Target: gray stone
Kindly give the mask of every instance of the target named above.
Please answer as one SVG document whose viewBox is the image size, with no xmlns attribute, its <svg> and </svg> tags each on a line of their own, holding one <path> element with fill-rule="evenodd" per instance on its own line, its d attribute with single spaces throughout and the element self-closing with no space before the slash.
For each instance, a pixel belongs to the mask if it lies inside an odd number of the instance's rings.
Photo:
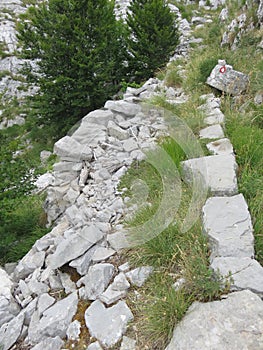
<svg viewBox="0 0 263 350">
<path fill-rule="evenodd" d="M 67 273 L 63 273 L 59 271 L 59 274 L 62 285 L 66 294 L 68 294 L 74 292 L 76 290 L 76 286 L 74 282 L 72 281 L 70 277 Z"/>
<path fill-rule="evenodd" d="M 130 269 L 130 265 L 129 262 L 127 262 L 123 264 L 118 267 L 119 271 L 122 272 L 126 272 Z"/>
<path fill-rule="evenodd" d="M 95 244 L 94 246 L 90 248 L 87 252 L 78 258 L 73 260 L 69 263 L 70 266 L 75 268 L 79 274 L 83 276 L 84 275 L 87 273 L 92 261 L 92 258 L 94 254 L 97 249 L 97 247 Z"/>
<path fill-rule="evenodd" d="M 127 323 L 133 319 L 133 316 L 130 310 L 124 301 L 120 301 L 115 305 L 109 308 L 105 308 L 102 302 L 96 299 L 91 305 L 85 312 L 85 321 L 91 335 L 96 338 L 106 347 L 110 347 L 116 344 L 120 340 L 122 336 L 125 332 L 127 327 Z"/>
<path fill-rule="evenodd" d="M 54 304 L 56 300 L 47 293 L 42 293 L 44 294 L 40 295 L 37 303 L 37 307 L 40 315 L 47 309 L 52 305 Z"/>
<path fill-rule="evenodd" d="M 81 332 L 81 324 L 78 320 L 74 320 L 69 326 L 66 333 L 69 340 L 74 340 L 72 341 L 78 340 Z"/>
<path fill-rule="evenodd" d="M 136 340 L 130 338 L 126 336 L 124 336 L 122 341 L 120 350 L 136 350 Z"/>
<path fill-rule="evenodd" d="M 223 300 L 204 303 L 195 302 L 190 308 L 184 318 L 176 327 L 171 342 L 165 350 L 202 350 L 200 349 L 219 350 L 262 349 L 263 329 L 263 303 L 261 299 L 250 291 L 243 291 L 230 294 Z"/>
<path fill-rule="evenodd" d="M 199 135 L 201 139 L 215 139 L 224 137 L 224 133 L 222 128 L 221 125 L 217 124 L 205 128 L 201 130 L 200 129 Z"/>
<path fill-rule="evenodd" d="M 113 283 L 107 288 L 105 292 L 100 295 L 100 300 L 109 305 L 126 296 L 126 293 L 130 285 L 126 278 L 124 273 L 119 273 L 114 279 Z"/>
<path fill-rule="evenodd" d="M 30 349 L 33 350 L 60 350 L 64 343 L 61 339 L 61 338 L 57 336 L 54 338 L 49 337 L 39 343 L 32 348 Z"/>
<path fill-rule="evenodd" d="M 153 273 L 154 269 L 153 267 L 149 266 L 143 266 L 130 271 L 126 273 L 126 277 L 129 279 L 132 284 L 136 286 L 141 287 L 152 273 Z"/>
<path fill-rule="evenodd" d="M 211 248 L 211 261 L 216 257 L 247 257 L 252 258 L 254 255 L 254 241 L 253 230 L 250 216 L 246 202 L 242 194 L 231 197 L 213 197 L 208 199 L 203 209 L 203 223 L 204 231 L 208 236 Z"/>
<path fill-rule="evenodd" d="M 73 133 L 71 137 L 78 142 L 83 146 L 87 147 L 87 145 L 90 146 L 94 146 L 98 145 L 98 143 L 107 141 L 106 140 L 106 127 L 102 125 L 97 124 L 88 122 L 84 120 L 82 120 L 80 127 Z M 89 160 L 91 159 L 86 159 Z"/>
<path fill-rule="evenodd" d="M 107 287 L 113 275 L 114 271 L 114 267 L 112 264 L 105 263 L 101 264 L 97 264 L 90 267 L 86 276 L 82 277 L 77 283 L 78 288 L 83 284 L 86 286 L 80 292 L 80 296 L 84 299 L 94 300 L 101 294 L 102 294 Z"/>
<path fill-rule="evenodd" d="M 262 27 L 263 23 L 263 1 L 261 0 L 260 1 L 259 6 L 257 12 L 258 21 L 261 27 Z"/>
<path fill-rule="evenodd" d="M 82 119 L 85 123 L 86 122 L 94 124 L 98 124 L 102 125 L 106 127 L 108 124 L 108 122 L 114 118 L 114 114 L 109 110 L 105 110 L 99 109 L 91 112 L 86 116 Z"/>
<path fill-rule="evenodd" d="M 0 329 L 0 347 L 2 350 L 6 350 L 10 349 L 12 345 L 14 345 L 17 340 L 19 337 L 22 330 L 24 319 L 24 314 L 20 313 L 17 317 L 13 318 L 10 322 L 3 324 Z"/>
<path fill-rule="evenodd" d="M 137 149 L 138 149 L 138 145 L 136 141 L 130 138 L 131 139 L 128 139 L 124 141 L 123 142 L 123 148 L 125 152 L 131 152 Z"/>
<path fill-rule="evenodd" d="M 105 104 L 105 108 L 107 108 L 115 112 L 123 114 L 127 117 L 133 117 L 138 113 L 141 111 L 141 107 L 137 104 L 132 103 L 124 101 L 107 101 Z"/>
<path fill-rule="evenodd" d="M 263 268 L 256 260 L 246 257 L 242 258 L 232 257 L 218 257 L 213 260 L 211 267 L 214 271 L 218 271 L 223 277 L 224 275 L 227 281 L 229 274 L 231 275 L 230 287 L 232 291 L 239 290 L 248 289 L 258 294 L 263 298 Z"/>
<path fill-rule="evenodd" d="M 254 98 L 254 102 L 259 105 L 263 104 L 263 91 L 258 91 L 255 96 Z"/>
<path fill-rule="evenodd" d="M 226 22 L 227 18 L 228 20 L 229 14 L 228 8 L 223 8 L 220 13 L 219 16 L 219 20 L 222 22 Z"/>
<path fill-rule="evenodd" d="M 62 160 L 78 162 L 80 162 L 83 160 L 91 161 L 92 157 L 92 152 L 89 146 L 85 145 L 83 145 L 71 137 L 70 136 L 66 136 L 61 139 L 55 143 L 54 148 L 54 153 L 58 155 Z"/>
<path fill-rule="evenodd" d="M 103 350 L 99 343 L 100 342 L 95 342 L 91 344 L 87 347 L 87 350 Z"/>
<path fill-rule="evenodd" d="M 77 292 L 71 294 L 67 297 L 63 299 L 58 301 L 51 307 L 44 311 L 43 315 L 40 319 L 38 313 L 34 314 L 31 320 L 28 331 L 28 338 L 31 344 L 36 344 L 41 341 L 46 337 L 54 337 L 58 336 L 62 338 L 66 337 L 66 332 L 77 310 L 78 301 L 78 297 Z"/>
<path fill-rule="evenodd" d="M 225 138 L 224 139 L 220 139 L 215 141 L 213 141 L 206 145 L 209 151 L 216 155 L 221 155 L 234 154 L 233 147 L 229 139 Z"/>
<path fill-rule="evenodd" d="M 118 139 L 119 140 L 124 140 L 129 138 L 129 133 L 128 131 L 123 129 L 117 125 L 112 121 L 109 121 L 108 126 L 108 133 L 109 135 L 114 137 Z"/>
<path fill-rule="evenodd" d="M 0 282 L 1 280 L 0 289 L 0 296 L 4 296 L 6 299 L 10 300 L 10 299 L 12 295 L 13 282 L 5 270 L 0 267 Z"/>
<path fill-rule="evenodd" d="M 40 295 L 49 291 L 49 289 L 48 285 L 42 282 L 37 281 L 37 280 L 32 278 L 29 282 L 28 285 L 29 291 L 30 289 L 31 294 Z"/>
<path fill-rule="evenodd" d="M 95 251 L 92 257 L 92 261 L 95 262 L 99 262 L 107 259 L 116 253 L 116 251 L 110 248 L 104 247 L 98 247 Z"/>
<path fill-rule="evenodd" d="M 40 252 L 35 251 L 35 249 L 31 249 L 22 259 L 15 268 L 14 275 L 17 280 L 22 279 L 26 277 L 38 268 L 43 266 L 45 257 L 45 252 L 42 251 Z"/>
<path fill-rule="evenodd" d="M 234 155 L 216 155 L 214 156 L 210 156 L 192 159 L 182 162 L 182 167 L 184 179 L 189 183 L 193 181 L 193 177 L 197 177 L 201 175 L 206 185 L 210 190 L 213 195 L 221 196 L 232 195 L 236 194 L 238 192 L 236 175 L 237 167 Z"/>
<path fill-rule="evenodd" d="M 207 80 L 207 84 L 219 90 L 231 95 L 238 95 L 245 91 L 248 86 L 249 80 L 248 76 L 240 72 L 234 70 L 232 66 L 224 64 L 223 65 L 221 59 L 219 63 L 215 66 Z"/>
<path fill-rule="evenodd" d="M 75 259 L 85 253 L 86 251 L 103 238 L 104 234 L 94 225 L 84 227 L 80 232 L 73 233 L 68 239 L 62 239 L 58 245 L 54 254 L 50 255 L 48 263 L 52 269 L 55 269 L 62 266 L 66 263 L 70 261 Z"/>
<path fill-rule="evenodd" d="M 112 248 L 118 252 L 119 251 L 122 249 L 130 247 L 130 243 L 126 235 L 125 236 L 125 232 L 115 232 L 117 233 L 108 234 L 107 236 L 107 240 Z"/>
<path fill-rule="evenodd" d="M 207 115 L 204 120 L 205 123 L 209 125 L 212 125 L 224 123 L 225 117 L 224 115 L 219 108 L 215 108 L 209 113 Z"/>
</svg>

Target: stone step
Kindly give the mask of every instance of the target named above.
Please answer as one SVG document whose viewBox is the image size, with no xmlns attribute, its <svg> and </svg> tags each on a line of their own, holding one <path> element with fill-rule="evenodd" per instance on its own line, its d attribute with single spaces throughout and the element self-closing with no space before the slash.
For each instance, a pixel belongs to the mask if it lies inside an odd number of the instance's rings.
<svg viewBox="0 0 263 350">
<path fill-rule="evenodd" d="M 214 196 L 230 196 L 236 194 L 238 191 L 236 174 L 237 166 L 234 155 L 215 155 L 205 157 L 190 159 L 181 163 L 182 167 L 183 176 L 186 182 L 190 183 L 193 181 L 193 177 L 197 177 L 201 175 L 203 179 L 205 184 Z"/>
<path fill-rule="evenodd" d="M 172 339 L 166 350 L 231 350 L 252 349 L 257 350 L 262 349 L 263 329 L 263 301 L 255 294 L 250 291 L 246 291 L 236 292 L 228 295 L 225 299 L 206 303 L 201 303 L 197 302 L 192 305 L 183 319 L 175 329 Z"/>
<path fill-rule="evenodd" d="M 254 258 L 254 240 L 253 231 L 250 214 L 248 210 L 247 204 L 242 194 L 237 195 L 232 197 L 213 197 L 208 199 L 202 211 L 202 217 L 204 233 L 207 235 L 210 243 L 211 251 L 211 261 L 216 257 L 245 257 Z"/>
</svg>

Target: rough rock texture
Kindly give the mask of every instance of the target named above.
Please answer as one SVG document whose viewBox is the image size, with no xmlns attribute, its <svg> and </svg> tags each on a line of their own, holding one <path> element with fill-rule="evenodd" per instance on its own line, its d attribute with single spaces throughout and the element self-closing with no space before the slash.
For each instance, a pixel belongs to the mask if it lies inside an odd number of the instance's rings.
<svg viewBox="0 0 263 350">
<path fill-rule="evenodd" d="M 222 139 L 214 141 L 211 142 L 206 145 L 209 151 L 216 155 L 223 155 L 232 154 L 234 153 L 232 144 L 231 143 L 229 139 L 225 138 L 223 139 Z"/>
<path fill-rule="evenodd" d="M 254 241 L 253 230 L 250 216 L 246 202 L 242 194 L 231 197 L 213 197 L 208 199 L 203 209 L 203 224 L 204 230 L 208 237 L 211 248 L 211 260 L 218 256 L 225 257 L 247 257 L 252 258 L 254 255 Z"/>
<path fill-rule="evenodd" d="M 252 350 L 261 349 L 263 345 L 263 301 L 256 295 L 246 290 L 241 292 L 236 292 L 229 295 L 224 300 L 205 303 L 195 303 L 191 306 L 186 315 L 180 323 L 175 329 L 172 340 L 166 350 L 197 350 L 204 349 L 215 350 L 233 350 L 248 349 Z"/>
<path fill-rule="evenodd" d="M 24 314 L 19 314 L 18 316 L 14 318 L 9 322 L 2 325 L 0 329 L 0 348 L 3 350 L 8 350 L 16 342 L 19 337 L 22 330 L 24 319 Z"/>
<path fill-rule="evenodd" d="M 263 268 L 256 260 L 246 257 L 242 258 L 230 257 L 219 257 L 214 259 L 210 267 L 215 271 L 220 273 L 220 275 L 225 276 L 228 281 L 230 275 L 230 286 L 231 290 L 237 290 L 248 289 L 258 294 L 263 298 Z"/>
<path fill-rule="evenodd" d="M 245 91 L 248 86 L 249 80 L 248 76 L 240 72 L 234 70 L 232 66 L 226 64 L 226 62 L 222 60 L 219 60 L 218 63 L 212 71 L 210 75 L 207 80 L 207 84 L 219 90 L 231 95 L 238 95 Z"/>
<path fill-rule="evenodd" d="M 33 315 L 29 326 L 28 333 L 28 338 L 30 343 L 34 344 L 38 343 L 47 337 L 54 337 L 58 336 L 62 338 L 66 337 L 66 332 L 77 310 L 78 299 L 77 292 L 71 294 L 65 298 L 57 302 L 52 306 L 45 311 L 44 312 L 42 317 L 39 317 L 37 310 Z"/>
<path fill-rule="evenodd" d="M 104 346 L 109 347 L 115 345 L 121 338 L 127 327 L 127 323 L 133 319 L 133 316 L 130 310 L 124 301 L 120 301 L 115 305 L 109 308 L 105 308 L 103 304 L 99 300 L 95 300 L 91 305 L 85 312 L 85 318 L 86 324 L 89 330 L 91 335 L 99 340 Z"/>
<path fill-rule="evenodd" d="M 236 175 L 237 165 L 234 156 L 230 155 L 217 155 L 215 156 L 209 156 L 201 158 L 197 158 L 188 160 L 181 163 L 184 176 L 186 181 L 191 182 L 194 176 L 198 176 L 200 174 L 213 195 L 221 195 L 223 196 L 228 195 L 232 195 L 237 193 L 237 180 Z"/>
</svg>

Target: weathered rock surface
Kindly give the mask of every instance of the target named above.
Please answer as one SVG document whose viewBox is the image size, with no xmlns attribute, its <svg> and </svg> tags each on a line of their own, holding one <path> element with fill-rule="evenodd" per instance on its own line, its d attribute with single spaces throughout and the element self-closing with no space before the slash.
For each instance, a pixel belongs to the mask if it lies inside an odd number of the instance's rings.
<svg viewBox="0 0 263 350">
<path fill-rule="evenodd" d="M 129 279 L 132 284 L 138 287 L 141 287 L 152 273 L 153 273 L 154 269 L 153 267 L 149 266 L 143 266 L 130 271 L 126 273 L 126 277 Z"/>
<path fill-rule="evenodd" d="M 69 136 L 66 136 L 61 139 L 55 143 L 54 148 L 54 153 L 58 155 L 62 160 L 79 162 L 85 160 L 89 161 L 92 157 L 92 152 L 89 146 L 84 146 L 77 141 L 73 138 Z"/>
<path fill-rule="evenodd" d="M 49 264 L 52 269 L 55 269 L 62 266 L 66 263 L 77 258 L 86 252 L 86 251 L 103 238 L 103 234 L 95 225 L 91 225 L 83 228 L 80 232 L 76 232 L 71 235 L 67 238 L 62 238 L 61 242 L 58 245 L 54 254 L 49 256 Z"/>
<path fill-rule="evenodd" d="M 230 287 L 232 291 L 239 290 L 248 289 L 258 294 L 262 297 L 263 295 L 263 268 L 256 260 L 246 257 L 242 258 L 230 257 L 218 257 L 213 260 L 211 267 L 214 271 L 218 271 L 221 275 L 226 277 L 226 280 L 229 280 L 229 276 L 231 276 L 230 283 Z"/>
<path fill-rule="evenodd" d="M 240 72 L 234 70 L 232 66 L 226 64 L 226 62 L 222 60 L 219 60 L 218 63 L 212 71 L 210 75 L 207 80 L 207 84 L 221 91 L 231 95 L 238 95 L 245 91 L 248 86 L 249 80 L 248 76 Z"/>
<path fill-rule="evenodd" d="M 126 116 L 127 117 L 133 117 L 138 113 L 142 110 L 141 109 L 140 105 L 138 105 L 124 101 L 107 101 L 105 104 L 105 108 L 107 108 L 113 111 L 114 112 L 120 113 Z"/>
<path fill-rule="evenodd" d="M 214 141 L 211 142 L 206 145 L 209 151 L 216 155 L 222 155 L 233 154 L 234 152 L 233 147 L 229 139 L 225 138 L 223 139 L 222 139 Z"/>
<path fill-rule="evenodd" d="M 24 319 L 24 314 L 20 313 L 17 317 L 13 318 L 10 322 L 3 324 L 0 329 L 0 347 L 4 350 L 8 350 L 16 342 L 19 337 L 22 330 Z"/>
<path fill-rule="evenodd" d="M 71 294 L 65 298 L 57 302 L 52 306 L 43 312 L 43 316 L 39 317 L 37 310 L 33 315 L 29 326 L 28 333 L 28 339 L 32 344 L 36 344 L 48 337 L 54 337 L 58 336 L 62 338 L 65 338 L 67 330 L 77 310 L 78 300 L 77 292 Z"/>
<path fill-rule="evenodd" d="M 224 299 L 220 301 L 216 301 L 205 303 L 195 303 L 191 306 L 186 315 L 175 329 L 172 340 L 166 350 L 198 350 L 202 349 L 219 350 L 261 349 L 263 344 L 263 302 L 256 294 L 246 290 L 241 292 L 237 292 L 230 294 Z"/>
<path fill-rule="evenodd" d="M 228 195 L 233 195 L 237 193 L 237 180 L 236 176 L 237 166 L 234 156 L 230 155 L 217 155 L 213 156 L 209 156 L 201 158 L 197 158 L 188 160 L 181 163 L 184 177 L 187 182 L 192 182 L 193 176 L 197 177 L 200 174 L 213 195 L 223 196 Z"/>
<path fill-rule="evenodd" d="M 250 216 L 246 202 L 242 194 L 231 197 L 213 197 L 208 199 L 203 209 L 203 223 L 204 231 L 208 236 L 211 248 L 211 254 L 210 259 L 212 260 L 216 257 L 247 257 L 252 258 L 254 255 L 254 241 L 253 230 Z"/>
<path fill-rule="evenodd" d="M 32 348 L 31 350 L 60 350 L 62 347 L 64 343 L 61 339 L 61 338 L 57 336 L 54 338 L 49 337 L 39 343 Z"/>
<path fill-rule="evenodd" d="M 224 133 L 222 128 L 221 125 L 217 124 L 205 128 L 201 130 L 200 129 L 199 135 L 201 139 L 216 139 L 224 137 Z"/>
<path fill-rule="evenodd" d="M 85 321 L 91 335 L 99 340 L 104 346 L 109 347 L 113 346 L 120 340 L 126 329 L 128 322 L 132 320 L 133 316 L 130 310 L 124 301 L 120 301 L 115 305 L 109 308 L 105 308 L 105 306 L 99 300 L 95 300 L 88 308 L 85 313 Z"/>
</svg>

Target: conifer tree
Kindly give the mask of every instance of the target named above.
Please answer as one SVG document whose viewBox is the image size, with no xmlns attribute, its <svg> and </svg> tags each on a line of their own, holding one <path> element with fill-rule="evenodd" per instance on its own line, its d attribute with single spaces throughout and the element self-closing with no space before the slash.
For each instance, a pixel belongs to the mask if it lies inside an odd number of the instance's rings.
<svg viewBox="0 0 263 350">
<path fill-rule="evenodd" d="M 165 0 L 132 0 L 127 18 L 127 22 L 129 29 L 130 36 L 129 43 L 129 51 L 132 57 L 130 59 L 130 67 L 134 75 L 139 82 L 143 78 L 148 78 L 153 75 L 153 74 L 157 68 L 165 64 L 174 50 L 178 43 L 178 31 L 175 25 L 175 19 L 168 6 Z"/>
<path fill-rule="evenodd" d="M 34 65 L 29 67 L 28 76 L 32 78 L 40 88 L 39 94 L 35 98 L 35 104 L 47 120 L 58 118 L 80 118 L 89 111 L 100 106 L 111 94 L 116 92 L 116 85 L 123 77 L 122 63 L 125 59 L 126 51 L 121 22 L 116 21 L 114 13 L 114 2 L 107 0 L 48 0 L 30 8 L 18 25 L 18 37 L 20 41 L 24 58 L 37 59 L 37 69 L 34 69 Z"/>
</svg>

